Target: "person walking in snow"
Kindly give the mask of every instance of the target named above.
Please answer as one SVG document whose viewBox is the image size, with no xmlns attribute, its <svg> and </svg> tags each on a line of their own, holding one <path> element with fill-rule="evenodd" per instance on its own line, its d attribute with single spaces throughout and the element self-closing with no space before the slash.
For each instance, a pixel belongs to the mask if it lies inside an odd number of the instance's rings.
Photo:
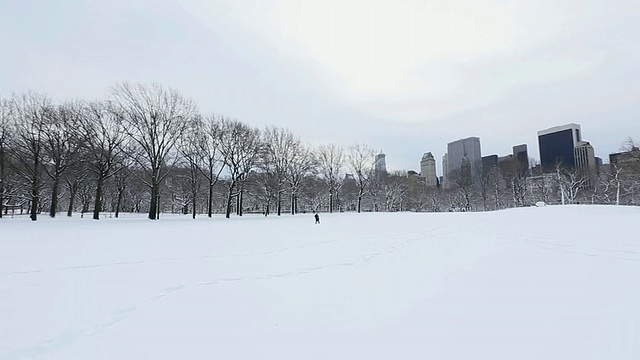
<svg viewBox="0 0 640 360">
<path fill-rule="evenodd" d="M 319 224 L 320 222 L 320 218 L 318 213 L 316 212 L 314 216 L 315 218 L 315 224 Z"/>
</svg>

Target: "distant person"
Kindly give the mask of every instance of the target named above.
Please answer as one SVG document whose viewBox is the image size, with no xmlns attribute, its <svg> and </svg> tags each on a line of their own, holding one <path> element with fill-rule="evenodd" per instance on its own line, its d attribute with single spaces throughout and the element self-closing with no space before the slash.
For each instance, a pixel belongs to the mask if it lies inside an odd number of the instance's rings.
<svg viewBox="0 0 640 360">
<path fill-rule="evenodd" d="M 319 224 L 320 222 L 320 218 L 318 213 L 316 212 L 314 216 L 315 218 L 315 224 Z"/>
</svg>

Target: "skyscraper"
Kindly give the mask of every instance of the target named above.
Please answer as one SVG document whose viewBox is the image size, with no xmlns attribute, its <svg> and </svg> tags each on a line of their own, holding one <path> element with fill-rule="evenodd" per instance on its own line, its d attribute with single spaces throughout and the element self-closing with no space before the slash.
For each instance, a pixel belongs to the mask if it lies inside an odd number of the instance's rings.
<svg viewBox="0 0 640 360">
<path fill-rule="evenodd" d="M 573 168 L 576 166 L 574 149 L 581 140 L 581 130 L 580 125 L 572 123 L 566 125 L 554 127 L 544 130 L 538 131 L 538 138 L 540 154 L 540 160 L 543 171 L 551 171 L 558 162 L 569 168 Z"/>
<path fill-rule="evenodd" d="M 468 158 L 472 176 L 475 176 L 478 169 L 482 165 L 482 161 L 480 139 L 477 137 L 468 137 L 470 138 L 461 139 L 447 144 L 447 167 L 442 170 L 449 178 L 453 172 L 460 172 L 463 158 Z"/>
<path fill-rule="evenodd" d="M 385 155 L 384 153 L 380 153 L 375 156 L 374 169 L 376 174 L 380 175 L 386 173 L 386 164 Z"/>
<path fill-rule="evenodd" d="M 496 155 L 489 155 L 481 158 L 482 163 L 482 167 L 485 174 L 488 174 L 492 169 L 494 167 L 498 165 L 498 156 Z"/>
<path fill-rule="evenodd" d="M 447 173 L 448 173 L 448 162 L 447 160 L 448 156 L 446 152 L 443 156 L 442 163 L 442 167 L 443 171 L 442 180 L 441 186 L 444 188 L 448 188 L 449 186 L 448 182 L 449 180 Z"/>
<path fill-rule="evenodd" d="M 576 168 L 591 172 L 595 172 L 596 166 L 596 162 L 594 149 L 592 145 L 588 142 L 584 141 L 580 141 L 574 149 L 575 163 Z"/>
<path fill-rule="evenodd" d="M 436 165 L 436 161 L 434 157 L 431 152 L 429 152 L 424 154 L 421 160 L 420 165 L 421 171 L 421 175 L 425 180 L 425 185 L 428 187 L 436 187 L 437 185 Z"/>
<path fill-rule="evenodd" d="M 513 156 L 514 158 L 517 162 L 520 167 L 521 171 L 527 171 L 529 168 L 529 159 L 527 146 L 526 144 L 522 144 L 513 147 Z"/>
</svg>

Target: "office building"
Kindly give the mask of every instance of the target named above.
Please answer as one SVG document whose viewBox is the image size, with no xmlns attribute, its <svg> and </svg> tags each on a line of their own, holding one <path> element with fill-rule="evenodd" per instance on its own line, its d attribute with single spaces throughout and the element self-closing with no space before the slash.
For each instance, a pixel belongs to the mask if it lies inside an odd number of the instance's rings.
<svg viewBox="0 0 640 360">
<path fill-rule="evenodd" d="M 442 187 L 447 188 L 449 187 L 448 180 L 449 182 L 448 173 L 448 159 L 447 161 L 448 156 L 446 152 L 443 156 L 442 162 L 442 166 L 443 172 L 441 184 Z"/>
<path fill-rule="evenodd" d="M 429 152 L 424 154 L 422 158 L 420 163 L 421 175 L 425 180 L 425 186 L 430 187 L 436 187 L 437 185 L 436 165 L 436 161 L 434 157 L 431 152 Z"/>
<path fill-rule="evenodd" d="M 461 139 L 447 144 L 447 167 L 442 169 L 448 178 L 454 172 L 460 172 L 462 163 L 465 158 L 469 161 L 469 165 L 471 169 L 472 176 L 475 176 L 482 164 L 482 160 L 480 140 L 478 137 L 468 137 L 470 138 Z"/>
<path fill-rule="evenodd" d="M 498 165 L 498 156 L 496 155 L 489 155 L 481 158 L 482 166 L 484 174 L 488 174 L 494 167 Z"/>
<path fill-rule="evenodd" d="M 589 142 L 584 141 L 580 141 L 576 146 L 574 150 L 575 164 L 576 168 L 593 173 L 595 173 L 596 167 L 597 166 L 594 149 Z"/>
<path fill-rule="evenodd" d="M 621 167 L 636 166 L 640 166 L 640 149 L 637 147 L 632 147 L 631 151 L 627 151 L 618 153 L 613 153 L 609 155 L 609 160 L 610 164 L 614 164 Z"/>
<path fill-rule="evenodd" d="M 589 142 L 583 141 L 579 141 L 574 150 L 575 162 L 575 168 L 581 171 L 585 180 L 586 180 L 585 187 L 591 187 L 595 184 L 597 173 L 597 164 L 595 156 L 594 149 Z"/>
<path fill-rule="evenodd" d="M 519 166 L 521 171 L 526 172 L 528 172 L 529 168 L 529 158 L 527 146 L 526 144 L 522 144 L 513 147 L 513 156 L 514 158 L 517 162 Z"/>
<path fill-rule="evenodd" d="M 380 153 L 375 156 L 374 169 L 375 173 L 378 175 L 386 174 L 386 157 L 384 153 Z"/>
<path fill-rule="evenodd" d="M 564 166 L 570 169 L 575 168 L 575 154 L 574 149 L 581 140 L 581 132 L 580 125 L 572 123 L 566 125 L 554 127 L 544 130 L 538 131 L 538 139 L 540 155 L 540 160 L 543 171 L 553 171 L 557 163 L 561 163 Z"/>
</svg>

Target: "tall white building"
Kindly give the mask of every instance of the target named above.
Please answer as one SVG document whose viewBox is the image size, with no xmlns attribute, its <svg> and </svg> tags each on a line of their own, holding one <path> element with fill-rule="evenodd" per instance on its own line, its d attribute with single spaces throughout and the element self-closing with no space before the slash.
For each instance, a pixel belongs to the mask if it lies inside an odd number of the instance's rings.
<svg viewBox="0 0 640 360">
<path fill-rule="evenodd" d="M 583 174 L 588 180 L 588 186 L 592 186 L 595 182 L 598 170 L 596 161 L 595 152 L 593 146 L 589 142 L 583 141 L 579 141 L 576 145 L 574 149 L 575 165 L 576 169 L 581 170 Z"/>
<path fill-rule="evenodd" d="M 574 149 L 575 163 L 576 167 L 581 169 L 591 171 L 595 171 L 596 167 L 595 152 L 593 146 L 589 142 L 583 141 L 579 141 L 576 145 Z"/>
<path fill-rule="evenodd" d="M 434 157 L 431 152 L 426 152 L 423 156 L 420 163 L 421 175 L 425 180 L 425 185 L 428 187 L 437 187 L 436 161 Z"/>
<path fill-rule="evenodd" d="M 453 172 L 460 172 L 462 163 L 465 157 L 469 160 L 472 176 L 475 176 L 482 163 L 480 139 L 477 137 L 468 137 L 470 138 L 461 139 L 447 144 L 447 155 L 446 167 L 442 169 L 444 173 L 449 179 Z"/>
<path fill-rule="evenodd" d="M 449 184 L 448 183 L 448 163 L 447 159 L 448 157 L 446 152 L 443 156 L 442 162 L 442 166 L 443 174 L 442 176 L 443 180 L 441 186 L 444 188 L 448 188 Z"/>
</svg>

